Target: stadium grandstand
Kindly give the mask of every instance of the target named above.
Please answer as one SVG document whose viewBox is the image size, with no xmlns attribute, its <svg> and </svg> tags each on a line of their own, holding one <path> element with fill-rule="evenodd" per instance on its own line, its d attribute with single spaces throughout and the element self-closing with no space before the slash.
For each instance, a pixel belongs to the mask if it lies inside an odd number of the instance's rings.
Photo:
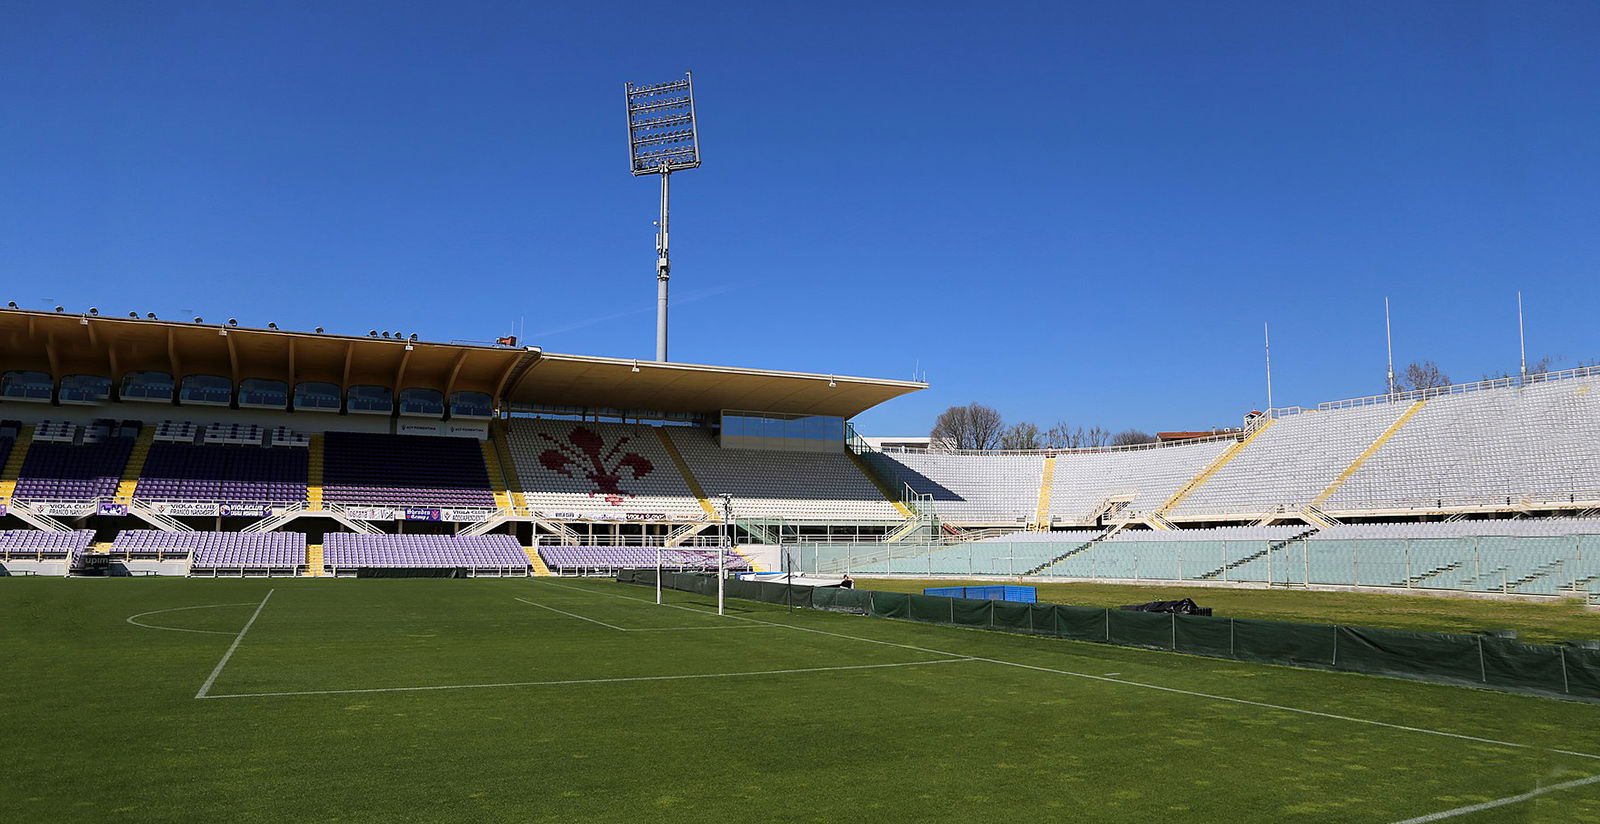
<svg viewBox="0 0 1600 824">
<path fill-rule="evenodd" d="M 716 565 L 710 547 L 731 543 L 733 567 L 817 572 L 1179 581 L 1455 590 L 1531 595 L 1600 595 L 1600 371 L 1584 369 L 1251 413 L 1238 430 L 1175 433 L 1139 446 L 1006 452 L 945 450 L 923 438 L 868 438 L 852 431 L 854 415 L 922 387 L 923 383 L 546 353 L 536 347 L 460 344 L 7 309 L 0 312 L 0 561 L 13 573 L 68 574 L 85 555 L 106 554 L 127 572 L 182 575 L 345 575 L 377 570 L 445 570 L 474 575 L 606 574 L 643 564 L 688 571 Z"/>
</svg>

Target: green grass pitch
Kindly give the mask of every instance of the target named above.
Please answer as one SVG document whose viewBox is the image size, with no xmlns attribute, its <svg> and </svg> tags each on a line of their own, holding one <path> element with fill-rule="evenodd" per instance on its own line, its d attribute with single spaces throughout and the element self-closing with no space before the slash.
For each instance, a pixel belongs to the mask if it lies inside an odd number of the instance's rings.
<svg viewBox="0 0 1600 824">
<path fill-rule="evenodd" d="M 727 618 L 714 615 L 712 599 L 668 591 L 668 607 L 655 606 L 649 589 L 593 580 L 13 580 L 0 585 L 0 821 L 101 822 L 1015 821 L 1190 822 L 1600 822 L 1600 706 L 1358 675 L 1238 663 L 1157 652 L 809 611 L 731 600 Z"/>
</svg>

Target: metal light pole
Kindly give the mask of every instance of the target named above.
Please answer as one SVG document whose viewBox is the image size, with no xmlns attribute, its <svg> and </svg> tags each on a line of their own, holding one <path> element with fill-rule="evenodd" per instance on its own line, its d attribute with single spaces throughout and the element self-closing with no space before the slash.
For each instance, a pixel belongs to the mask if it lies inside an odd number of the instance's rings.
<svg viewBox="0 0 1600 824">
<path fill-rule="evenodd" d="M 649 85 L 624 84 L 629 134 L 630 171 L 635 176 L 659 174 L 661 184 L 660 209 L 656 238 L 658 291 L 657 300 L 656 360 L 663 363 L 668 360 L 668 287 L 670 264 L 668 249 L 669 179 L 672 172 L 699 167 L 700 163 L 691 73 L 686 73 L 684 79 Z"/>
<path fill-rule="evenodd" d="M 1519 329 L 1520 377 L 1519 385 L 1526 386 L 1528 374 L 1527 372 L 1525 338 L 1523 317 L 1522 295 L 1519 289 L 1517 296 L 1518 319 Z"/>
<path fill-rule="evenodd" d="M 1270 420 L 1272 416 L 1273 403 L 1270 358 L 1270 335 L 1268 323 L 1264 321 L 1264 340 L 1266 371 L 1267 405 L 1267 416 Z"/>
<path fill-rule="evenodd" d="M 1384 300 L 1385 308 L 1386 343 L 1387 355 L 1387 386 L 1389 395 L 1394 395 L 1396 391 L 1395 377 L 1392 353 L 1392 329 L 1390 321 L 1390 314 L 1389 299 L 1386 295 Z"/>
<path fill-rule="evenodd" d="M 725 615 L 724 601 L 725 597 L 725 561 L 727 553 L 732 544 L 731 503 L 732 495 L 726 493 L 721 496 L 723 507 L 723 537 L 718 556 L 718 615 Z"/>
</svg>

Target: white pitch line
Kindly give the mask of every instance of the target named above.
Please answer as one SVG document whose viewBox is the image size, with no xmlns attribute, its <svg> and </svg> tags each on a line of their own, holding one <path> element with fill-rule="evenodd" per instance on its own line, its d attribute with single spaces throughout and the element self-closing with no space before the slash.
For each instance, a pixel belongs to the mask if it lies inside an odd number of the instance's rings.
<svg viewBox="0 0 1600 824">
<path fill-rule="evenodd" d="M 716 630 L 763 629 L 767 627 L 750 625 L 706 625 L 701 626 L 659 627 L 630 628 L 624 631 L 631 632 L 658 632 L 681 631 Z"/>
<path fill-rule="evenodd" d="M 1600 774 L 1589 777 L 1541 787 L 1521 794 L 1394 822 L 1392 824 L 1426 824 L 1464 815 L 1521 803 L 1549 793 L 1600 783 Z"/>
<path fill-rule="evenodd" d="M 251 617 L 240 631 L 224 655 L 196 694 L 195 699 L 206 698 L 208 692 L 242 641 L 248 631 L 259 616 L 268 600 L 275 591 L 275 588 L 269 590 L 255 610 Z"/>
<path fill-rule="evenodd" d="M 1512 748 L 1525 749 L 1599 760 L 1600 755 L 1555 748 L 1505 741 L 1368 719 L 1187 690 L 1146 683 L 978 656 L 968 656 L 973 660 L 1030 670 L 1050 673 L 1255 707 L 1399 730 Z M 781 623 L 731 615 L 725 617 L 859 641 L 891 646 L 932 654 L 959 655 L 954 653 L 917 646 Z M 645 599 L 585 589 L 593 593 L 648 603 Z M 665 605 L 709 615 L 709 611 L 680 605 Z"/>
<path fill-rule="evenodd" d="M 682 627 L 661 627 L 627 628 L 615 625 L 532 601 L 519 597 L 514 597 L 514 600 L 527 604 L 593 623 L 622 632 L 655 632 L 705 630 L 755 629 L 762 627 L 720 624 Z"/>
<path fill-rule="evenodd" d="M 581 685 L 726 678 L 892 668 L 943 664 L 975 659 L 963 658 L 926 661 L 771 670 L 677 675 L 555 680 L 475 684 L 344 689 L 315 690 L 197 696 L 209 699 L 275 697 L 455 690 L 542 686 Z"/>
<path fill-rule="evenodd" d="M 224 631 L 171 627 L 147 624 L 134 620 L 145 616 L 179 611 L 237 606 L 247 606 L 252 604 L 246 603 L 199 605 L 164 609 L 144 612 L 130 616 L 126 619 L 127 623 L 144 628 L 173 631 L 209 634 L 231 634 Z"/>
<path fill-rule="evenodd" d="M 630 631 L 625 628 L 601 621 L 531 601 L 520 597 L 515 597 L 514 600 L 574 618 L 592 623 L 618 631 L 625 632 Z"/>
</svg>

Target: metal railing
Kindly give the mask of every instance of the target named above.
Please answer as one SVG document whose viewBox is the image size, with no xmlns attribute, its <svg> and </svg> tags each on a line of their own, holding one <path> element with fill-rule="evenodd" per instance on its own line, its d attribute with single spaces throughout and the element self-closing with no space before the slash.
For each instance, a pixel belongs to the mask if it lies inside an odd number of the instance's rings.
<svg viewBox="0 0 1600 824">
<path fill-rule="evenodd" d="M 1405 390 L 1382 394 L 1324 402 L 1317 405 L 1316 411 L 1324 411 L 1363 407 L 1391 403 L 1409 403 L 1421 400 L 1507 388 L 1519 388 L 1600 375 L 1600 366 L 1588 366 L 1554 372 L 1531 374 L 1526 377 L 1514 376 L 1414 390 Z M 1283 407 L 1266 410 L 1263 414 L 1270 417 L 1286 417 L 1306 411 L 1300 407 Z"/>
</svg>

